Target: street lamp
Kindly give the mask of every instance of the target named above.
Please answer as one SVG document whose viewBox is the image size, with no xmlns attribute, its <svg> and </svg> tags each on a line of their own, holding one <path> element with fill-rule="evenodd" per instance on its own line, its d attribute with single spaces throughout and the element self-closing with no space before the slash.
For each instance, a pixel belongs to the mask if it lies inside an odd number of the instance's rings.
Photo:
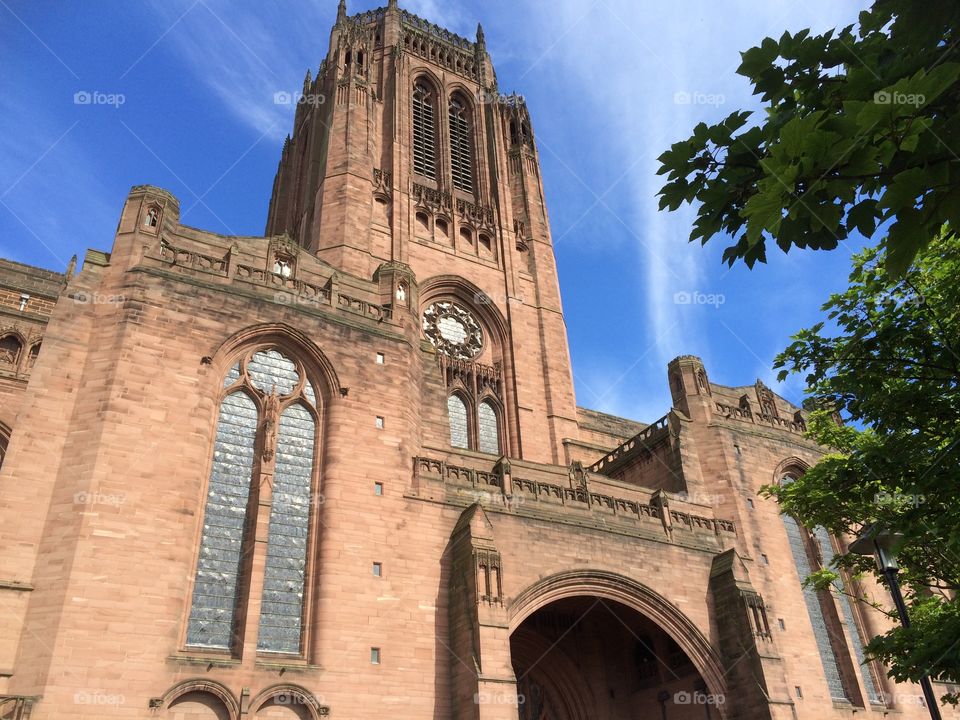
<svg viewBox="0 0 960 720">
<path fill-rule="evenodd" d="M 877 524 L 872 524 L 863 530 L 857 540 L 849 545 L 849 551 L 856 554 L 868 556 L 873 555 L 880 571 L 885 577 L 903 627 L 910 628 L 910 622 L 906 606 L 899 586 L 898 577 L 899 568 L 896 559 L 896 550 L 902 542 L 904 536 L 889 531 Z M 939 706 L 929 677 L 925 675 L 919 680 L 932 720 L 942 720 Z"/>
</svg>

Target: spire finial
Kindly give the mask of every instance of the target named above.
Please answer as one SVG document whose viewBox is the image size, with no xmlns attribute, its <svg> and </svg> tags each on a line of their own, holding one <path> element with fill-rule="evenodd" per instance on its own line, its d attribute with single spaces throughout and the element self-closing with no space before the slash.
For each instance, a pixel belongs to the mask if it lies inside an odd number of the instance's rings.
<svg viewBox="0 0 960 720">
<path fill-rule="evenodd" d="M 337 16 L 337 22 L 339 22 L 346 19 L 346 4 L 345 0 L 339 0 Z"/>
<path fill-rule="evenodd" d="M 388 3 L 388 10 L 394 10 L 398 9 L 398 7 L 397 0 L 389 0 Z"/>
<path fill-rule="evenodd" d="M 482 26 L 482 24 L 478 22 L 476 37 L 476 43 L 480 45 L 485 44 L 485 38 Z"/>
</svg>

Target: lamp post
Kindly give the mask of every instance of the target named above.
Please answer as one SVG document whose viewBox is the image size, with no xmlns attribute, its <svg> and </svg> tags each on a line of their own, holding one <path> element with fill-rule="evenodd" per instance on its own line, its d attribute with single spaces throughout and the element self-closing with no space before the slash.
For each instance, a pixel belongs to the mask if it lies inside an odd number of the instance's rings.
<svg viewBox="0 0 960 720">
<path fill-rule="evenodd" d="M 899 568 L 896 560 L 895 549 L 902 541 L 903 536 L 886 530 L 876 523 L 866 528 L 854 542 L 849 545 L 849 551 L 856 554 L 869 556 L 873 555 L 880 571 L 885 578 L 903 627 L 910 628 L 910 620 L 898 581 Z M 919 680 L 932 720 L 941 720 L 940 709 L 929 677 L 925 675 Z"/>
</svg>

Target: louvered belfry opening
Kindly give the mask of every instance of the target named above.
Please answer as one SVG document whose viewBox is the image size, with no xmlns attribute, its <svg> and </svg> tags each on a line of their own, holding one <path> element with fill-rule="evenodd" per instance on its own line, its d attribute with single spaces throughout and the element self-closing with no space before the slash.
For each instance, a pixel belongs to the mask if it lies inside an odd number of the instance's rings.
<svg viewBox="0 0 960 720">
<path fill-rule="evenodd" d="M 413 121 L 413 167 L 414 173 L 430 179 L 436 179 L 437 171 L 435 94 L 430 85 L 424 80 L 418 80 L 414 87 L 412 111 Z"/>
<path fill-rule="evenodd" d="M 468 106 L 459 98 L 455 96 L 451 98 L 449 109 L 451 170 L 453 186 L 465 192 L 473 192 L 472 157 L 472 147 L 468 117 Z"/>
</svg>

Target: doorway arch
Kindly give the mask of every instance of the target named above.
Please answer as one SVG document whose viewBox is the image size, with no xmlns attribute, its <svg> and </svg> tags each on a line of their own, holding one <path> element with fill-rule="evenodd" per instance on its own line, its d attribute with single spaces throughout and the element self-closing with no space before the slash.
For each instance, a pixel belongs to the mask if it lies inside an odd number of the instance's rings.
<svg viewBox="0 0 960 720">
<path fill-rule="evenodd" d="M 697 626 L 661 595 L 630 578 L 612 572 L 587 570 L 559 573 L 540 580 L 516 596 L 508 607 L 512 665 L 517 679 L 519 713 L 522 720 L 591 720 L 599 712 L 615 719 L 633 720 L 638 706 L 654 704 L 657 717 L 667 707 L 669 718 L 699 717 L 726 718 L 726 683 L 720 657 Z"/>
</svg>

